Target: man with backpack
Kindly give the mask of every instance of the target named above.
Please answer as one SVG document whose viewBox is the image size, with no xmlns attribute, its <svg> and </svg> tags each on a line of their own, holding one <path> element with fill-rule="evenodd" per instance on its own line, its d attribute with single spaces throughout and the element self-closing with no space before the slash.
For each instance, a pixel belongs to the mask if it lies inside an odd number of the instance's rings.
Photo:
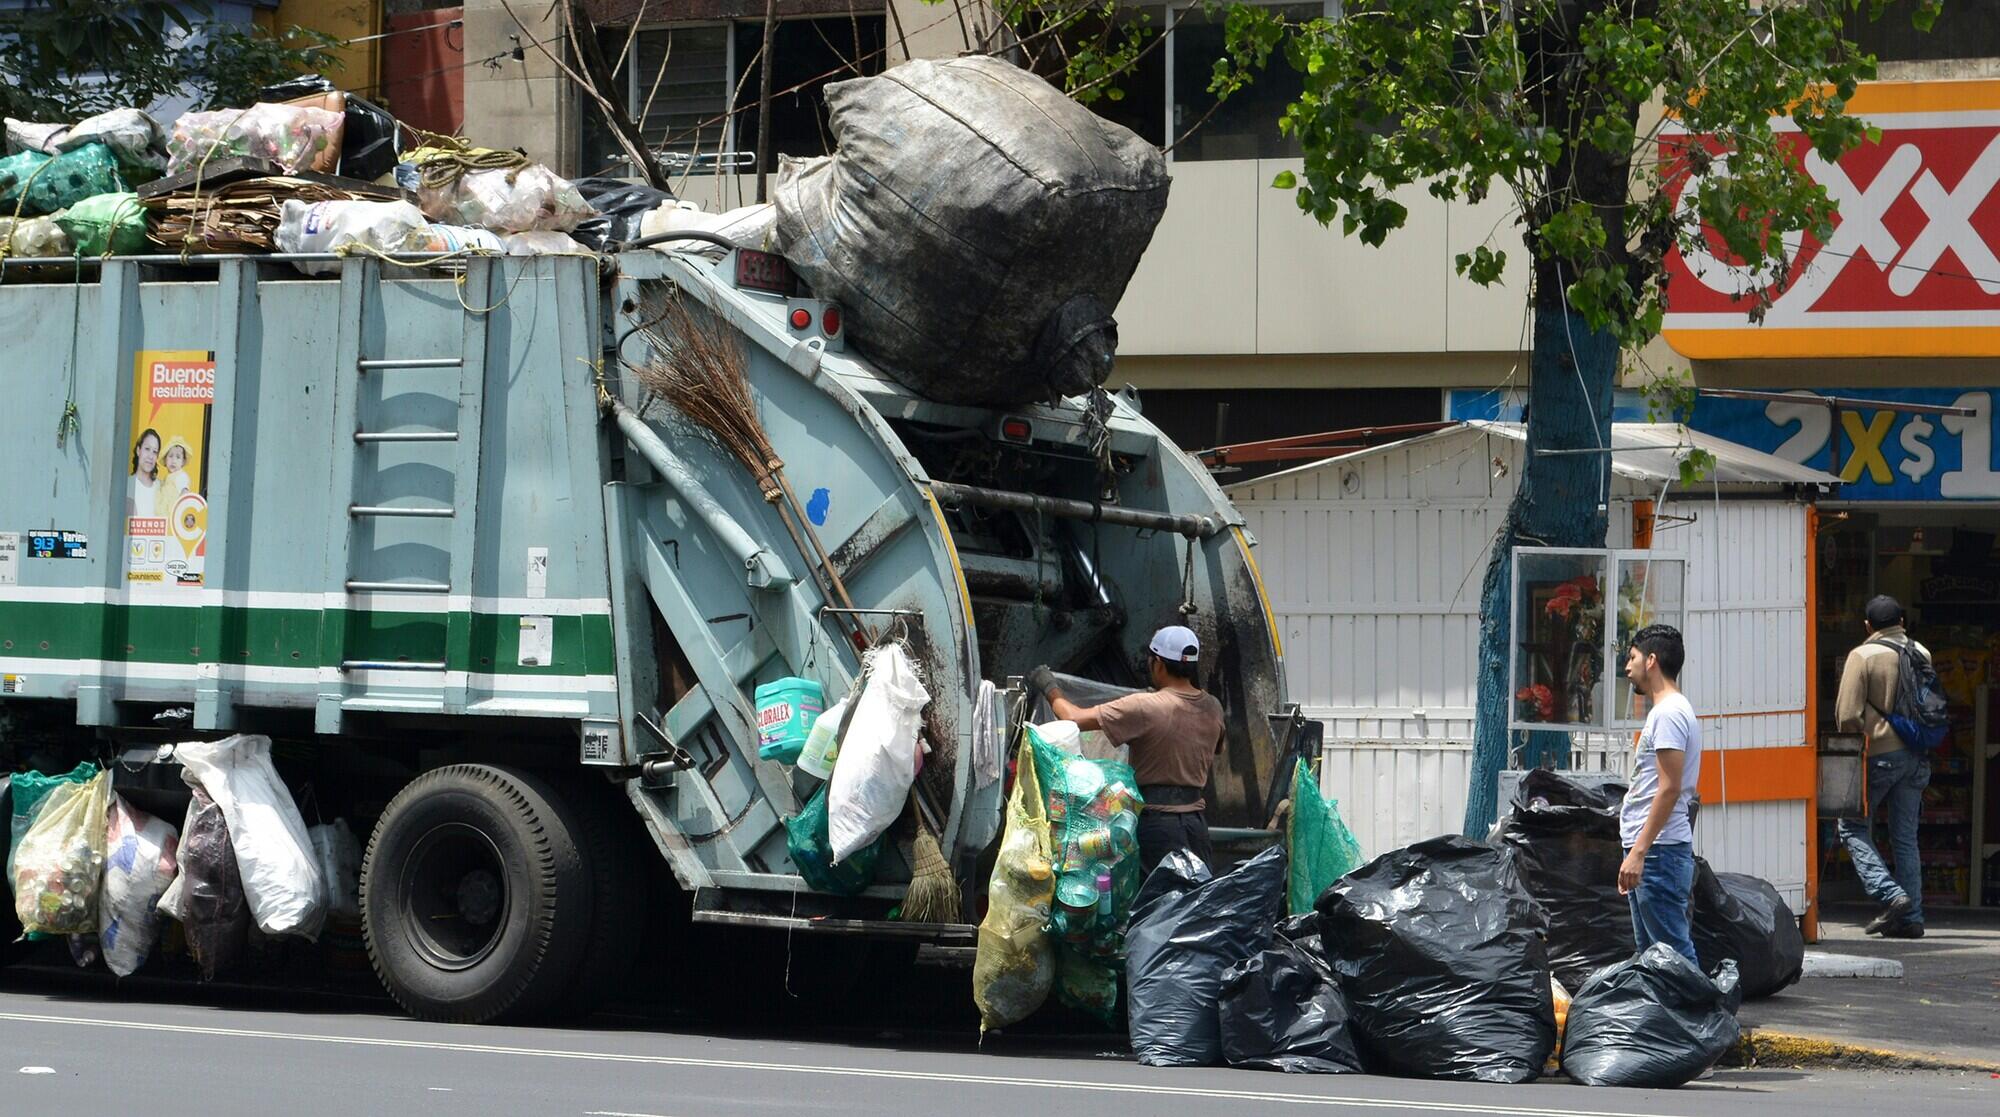
<svg viewBox="0 0 2000 1117">
<path fill-rule="evenodd" d="M 1863 733 L 1867 746 L 1866 773 L 1868 818 L 1841 820 L 1838 830 L 1866 891 L 1886 908 L 1866 926 L 1866 932 L 1894 938 L 1923 938 L 1922 873 L 1917 841 L 1923 794 L 1930 778 L 1929 753 L 1948 731 L 1948 714 L 1927 649 L 1906 634 L 1904 609 L 1893 597 L 1878 594 L 1864 606 L 1864 626 L 1868 637 L 1846 659 L 1836 702 L 1836 717 L 1841 731 Z M 1894 876 L 1886 869 L 1871 834 L 1877 818 L 1885 821 L 1894 858 Z"/>
</svg>

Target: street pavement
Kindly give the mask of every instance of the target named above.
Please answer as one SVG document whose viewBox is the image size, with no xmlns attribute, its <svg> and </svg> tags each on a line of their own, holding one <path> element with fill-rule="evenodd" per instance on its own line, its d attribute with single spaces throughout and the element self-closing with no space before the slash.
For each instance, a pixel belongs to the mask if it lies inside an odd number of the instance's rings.
<svg viewBox="0 0 2000 1117">
<path fill-rule="evenodd" d="M 1314 1077 L 1219 1069 L 1141 1069 L 1113 1040 L 1049 1036 L 995 1038 L 983 1050 L 965 1029 L 753 1031 L 655 1017 L 601 1017 L 571 1028 L 470 1027 L 412 1022 L 371 999 L 224 995 L 163 984 L 116 987 L 83 975 L 0 974 L 1 1113 L 213 1117 L 345 1117 L 403 1113 L 491 1117 L 731 1117 L 764 1114 L 1089 1117 L 1162 1114 L 1295 1115 L 1307 1113 L 1553 1117 L 1825 1117 L 1919 1111 L 1929 1117 L 2000 1112 L 2000 1079 L 1985 1074 L 1727 1069 L 1678 1091 L 1592 1090 L 1553 1082 L 1514 1087 L 1354 1076 Z"/>
<path fill-rule="evenodd" d="M 1870 904 L 1829 906 L 1821 922 L 1822 940 L 1812 949 L 1901 961 L 1904 978 L 1808 978 L 1770 998 L 1745 1004 L 1738 1018 L 1746 1026 L 1943 1059 L 2000 1065 L 2000 914 L 1989 910 L 1940 910 L 1927 913 L 1926 937 L 1920 940 L 1889 940 L 1865 935 L 1861 927 L 1878 909 Z"/>
</svg>

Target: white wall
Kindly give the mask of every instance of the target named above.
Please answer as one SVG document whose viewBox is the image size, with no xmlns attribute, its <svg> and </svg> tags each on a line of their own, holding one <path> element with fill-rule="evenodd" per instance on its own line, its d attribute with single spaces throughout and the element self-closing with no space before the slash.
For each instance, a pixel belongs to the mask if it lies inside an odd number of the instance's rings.
<svg viewBox="0 0 2000 1117">
<path fill-rule="evenodd" d="M 1395 198 L 1410 210 L 1407 222 L 1378 249 L 1319 224 L 1297 208 L 1293 193 L 1270 187 L 1279 171 L 1301 171 L 1296 160 L 1175 161 L 1167 211 L 1118 310 L 1121 355 L 1198 355 L 1383 354 L 1512 351 L 1524 343 L 1526 254 L 1512 220 L 1512 198 L 1495 196 L 1479 204 L 1438 201 L 1421 186 L 1404 187 Z M 1452 258 L 1482 243 L 1507 252 L 1509 263 L 1503 284 L 1484 289 L 1456 275 Z"/>
</svg>

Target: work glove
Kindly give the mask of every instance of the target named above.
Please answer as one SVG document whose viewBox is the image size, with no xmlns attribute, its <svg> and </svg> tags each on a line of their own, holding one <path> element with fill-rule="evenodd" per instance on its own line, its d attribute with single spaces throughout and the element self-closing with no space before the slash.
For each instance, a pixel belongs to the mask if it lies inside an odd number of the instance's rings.
<svg viewBox="0 0 2000 1117">
<path fill-rule="evenodd" d="M 1054 674 L 1045 663 L 1032 669 L 1026 677 L 1027 684 L 1034 692 L 1045 698 L 1051 698 L 1058 688 Z"/>
</svg>

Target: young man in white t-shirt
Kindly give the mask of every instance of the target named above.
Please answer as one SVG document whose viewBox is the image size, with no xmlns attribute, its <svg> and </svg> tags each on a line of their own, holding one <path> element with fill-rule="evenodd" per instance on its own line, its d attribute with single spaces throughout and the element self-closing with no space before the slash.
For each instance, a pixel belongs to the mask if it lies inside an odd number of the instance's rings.
<svg viewBox="0 0 2000 1117">
<path fill-rule="evenodd" d="M 1627 852 L 1618 872 L 1618 890 L 1630 899 L 1637 949 L 1643 951 L 1656 941 L 1666 943 L 1699 967 L 1689 928 L 1691 890 L 1695 873 L 1690 810 L 1699 776 L 1702 749 L 1699 723 L 1691 704 L 1676 685 L 1685 657 L 1682 635 L 1674 627 L 1655 624 L 1636 632 L 1626 662 L 1626 675 L 1648 700 L 1649 712 L 1637 747 L 1633 777 L 1620 811 L 1621 842 Z"/>
</svg>

